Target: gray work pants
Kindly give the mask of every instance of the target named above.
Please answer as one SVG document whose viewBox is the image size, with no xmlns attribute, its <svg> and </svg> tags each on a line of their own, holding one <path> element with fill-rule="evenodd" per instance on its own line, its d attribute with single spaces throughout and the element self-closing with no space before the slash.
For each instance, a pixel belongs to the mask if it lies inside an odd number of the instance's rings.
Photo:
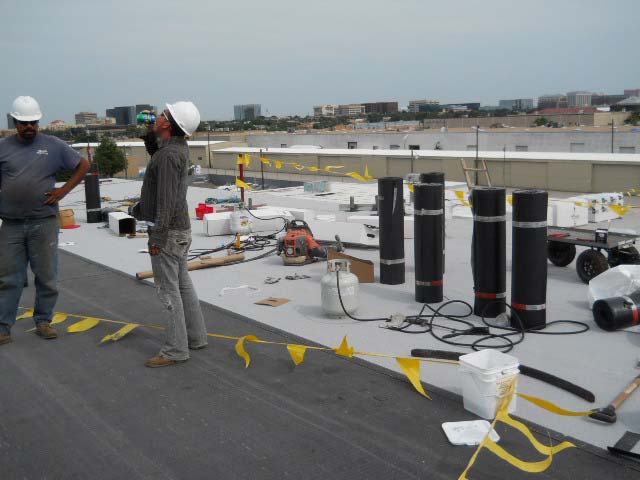
<svg viewBox="0 0 640 480">
<path fill-rule="evenodd" d="M 201 347 L 207 344 L 206 329 L 198 298 L 188 272 L 187 265 L 187 256 L 191 241 L 191 233 L 189 229 L 184 231 L 169 231 L 168 241 L 159 255 L 151 256 L 151 260 L 155 285 L 159 296 L 169 315 L 169 320 L 166 330 L 165 343 L 159 354 L 174 361 L 183 361 L 189 359 L 189 347 L 195 348 Z"/>
</svg>

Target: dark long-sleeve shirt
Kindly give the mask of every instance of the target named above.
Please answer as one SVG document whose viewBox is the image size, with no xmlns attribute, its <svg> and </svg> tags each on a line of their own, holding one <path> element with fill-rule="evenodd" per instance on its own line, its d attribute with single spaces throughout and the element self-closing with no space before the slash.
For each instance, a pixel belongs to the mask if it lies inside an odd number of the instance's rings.
<svg viewBox="0 0 640 480">
<path fill-rule="evenodd" d="M 191 228 L 186 198 L 187 188 L 187 178 L 189 163 L 189 152 L 186 140 L 181 137 L 169 137 L 171 138 L 158 140 L 158 149 L 153 155 L 147 168 L 142 188 L 140 201 L 133 213 L 136 218 L 154 223 L 149 232 L 149 244 L 164 248 L 169 230 L 187 230 Z"/>
</svg>

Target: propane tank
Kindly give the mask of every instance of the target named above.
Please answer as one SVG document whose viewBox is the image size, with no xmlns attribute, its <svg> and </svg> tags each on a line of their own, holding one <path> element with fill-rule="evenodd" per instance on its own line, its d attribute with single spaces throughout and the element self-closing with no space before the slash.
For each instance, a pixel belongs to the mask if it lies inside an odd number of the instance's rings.
<svg viewBox="0 0 640 480">
<path fill-rule="evenodd" d="M 350 272 L 350 262 L 345 259 L 336 259 L 327 261 L 327 273 L 322 277 L 321 284 L 321 302 L 323 310 L 328 316 L 340 318 L 345 316 L 345 311 L 351 315 L 357 310 L 358 304 L 359 281 L 357 276 Z M 342 308 L 338 291 L 338 274 L 339 280 L 340 294 L 344 308 Z"/>
<path fill-rule="evenodd" d="M 247 235 L 247 234 L 251 233 L 252 227 L 252 223 L 250 214 L 246 210 L 243 204 L 238 204 L 240 205 L 236 206 L 230 217 L 230 229 L 233 234 Z"/>
</svg>

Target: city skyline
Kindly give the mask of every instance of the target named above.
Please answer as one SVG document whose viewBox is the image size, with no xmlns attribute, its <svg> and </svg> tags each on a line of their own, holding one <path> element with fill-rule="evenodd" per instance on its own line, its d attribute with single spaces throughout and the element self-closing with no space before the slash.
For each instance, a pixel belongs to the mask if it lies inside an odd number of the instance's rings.
<svg viewBox="0 0 640 480">
<path fill-rule="evenodd" d="M 397 2 L 353 0 L 347 3 L 333 0 L 303 7 L 289 0 L 267 5 L 253 0 L 237 4 L 213 5 L 203 0 L 192 0 L 179 9 L 169 0 L 158 0 L 152 5 L 117 1 L 99 4 L 70 0 L 35 6 L 14 0 L 7 0 L 0 23 L 5 70 L 0 85 L 1 103 L 6 112 L 17 95 L 33 95 L 42 103 L 45 123 L 59 118 L 72 123 L 74 114 L 81 111 L 102 112 L 114 105 L 136 105 L 141 99 L 159 105 L 180 99 L 191 99 L 199 106 L 203 119 L 232 119 L 234 104 L 262 103 L 264 115 L 312 115 L 311 106 L 325 103 L 346 104 L 356 101 L 398 101 L 404 109 L 410 99 L 437 98 L 441 103 L 472 102 L 496 106 L 501 99 L 537 97 L 544 94 L 584 90 L 621 94 L 624 88 L 640 88 L 640 63 L 632 61 L 634 47 L 624 32 L 632 31 L 640 12 L 640 2 L 622 0 L 604 10 L 598 1 L 541 1 L 525 6 L 502 0 L 480 3 L 467 0 L 453 5 L 431 4 L 416 0 Z M 24 25 L 29 25 L 29 35 L 24 35 Z"/>
</svg>

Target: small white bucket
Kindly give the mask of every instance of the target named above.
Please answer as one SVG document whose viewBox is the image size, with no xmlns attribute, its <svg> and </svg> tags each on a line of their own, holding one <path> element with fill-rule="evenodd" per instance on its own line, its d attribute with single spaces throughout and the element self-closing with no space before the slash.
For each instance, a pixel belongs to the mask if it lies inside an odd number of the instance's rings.
<svg viewBox="0 0 640 480">
<path fill-rule="evenodd" d="M 490 420 L 494 418 L 501 399 L 508 393 L 511 382 L 515 380 L 519 372 L 519 362 L 517 358 L 492 349 L 487 349 L 464 355 L 459 358 L 460 364 L 459 370 L 461 374 L 464 405 L 465 409 L 483 418 Z M 516 407 L 516 396 L 514 395 L 509 407 L 509 413 L 514 412 Z"/>
</svg>

